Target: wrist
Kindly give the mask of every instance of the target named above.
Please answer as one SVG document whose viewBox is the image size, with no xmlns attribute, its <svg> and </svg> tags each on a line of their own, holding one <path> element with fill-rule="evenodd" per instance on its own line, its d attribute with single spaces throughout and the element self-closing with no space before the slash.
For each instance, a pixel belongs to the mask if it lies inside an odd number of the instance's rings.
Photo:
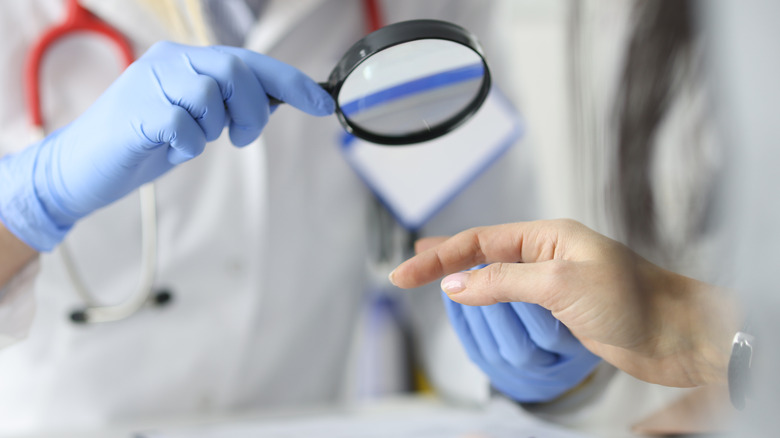
<svg viewBox="0 0 780 438">
<path fill-rule="evenodd" d="M 691 341 L 691 347 L 687 354 L 693 383 L 697 385 L 726 385 L 728 380 L 728 365 L 731 354 L 734 336 L 739 330 L 742 325 L 742 312 L 729 291 L 688 278 L 684 278 L 689 297 L 689 323 L 687 336 Z"/>
<path fill-rule="evenodd" d="M 38 192 L 35 182 L 38 157 L 42 143 L 37 143 L 26 148 L 19 153 L 5 156 L 0 159 L 0 187 L 4 187 L 0 192 L 0 219 L 8 231 L 31 248 L 37 251 L 49 251 L 60 243 L 71 227 L 58 224 L 54 221 L 38 196 Z"/>
<path fill-rule="evenodd" d="M 0 290 L 20 271 L 36 256 L 36 251 L 12 234 L 1 222 L 0 225 Z"/>
<path fill-rule="evenodd" d="M 81 216 L 74 213 L 65 207 L 62 195 L 69 191 L 64 187 L 58 164 L 63 158 L 61 153 L 62 149 L 57 147 L 58 132 L 53 132 L 37 146 L 38 150 L 33 177 L 33 183 L 36 195 L 45 213 L 58 228 L 70 229 Z"/>
</svg>

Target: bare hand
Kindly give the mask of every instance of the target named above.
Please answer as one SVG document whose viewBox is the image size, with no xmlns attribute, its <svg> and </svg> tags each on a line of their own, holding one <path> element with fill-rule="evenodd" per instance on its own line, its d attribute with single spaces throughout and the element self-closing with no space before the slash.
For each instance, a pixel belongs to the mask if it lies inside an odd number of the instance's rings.
<svg viewBox="0 0 780 438">
<path fill-rule="evenodd" d="M 403 263 L 391 275 L 391 282 L 402 288 L 417 287 L 447 275 L 442 281 L 442 287 L 452 300 L 468 305 L 488 305 L 500 302 L 520 301 L 538 304 L 550 310 L 590 351 L 623 370 L 643 380 L 669 386 L 686 387 L 724 381 L 731 339 L 738 326 L 736 312 L 721 292 L 706 284 L 663 269 L 647 261 L 625 246 L 570 219 L 509 224 L 469 229 L 452 237 L 422 239 L 417 246 L 419 254 Z M 483 263 L 491 264 L 479 271 L 458 272 Z"/>
</svg>

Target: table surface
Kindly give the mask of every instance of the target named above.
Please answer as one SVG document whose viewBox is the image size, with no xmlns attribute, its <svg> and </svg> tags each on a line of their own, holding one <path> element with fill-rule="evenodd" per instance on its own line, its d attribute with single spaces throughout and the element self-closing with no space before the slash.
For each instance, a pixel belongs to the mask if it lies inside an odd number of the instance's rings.
<svg viewBox="0 0 780 438">
<path fill-rule="evenodd" d="M 236 438 L 262 436 L 284 436 L 290 438 L 316 436 L 326 438 L 330 436 L 344 438 L 369 436 L 378 437 L 398 436 L 435 438 L 457 436 L 506 438 L 585 438 L 591 436 L 544 422 L 507 400 L 499 399 L 482 408 L 455 407 L 429 397 L 396 397 L 346 406 L 317 406 L 292 410 L 267 411 L 224 415 L 201 416 L 197 418 L 178 418 L 152 419 L 131 424 L 115 425 L 108 429 L 44 432 L 33 435 L 19 435 L 14 438 L 196 438 Z"/>
</svg>

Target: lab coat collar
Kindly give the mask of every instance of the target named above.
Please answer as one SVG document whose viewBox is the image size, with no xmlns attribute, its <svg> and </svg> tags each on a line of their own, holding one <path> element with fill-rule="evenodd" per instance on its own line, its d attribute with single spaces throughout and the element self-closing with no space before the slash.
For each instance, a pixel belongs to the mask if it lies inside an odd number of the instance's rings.
<svg viewBox="0 0 780 438">
<path fill-rule="evenodd" d="M 103 20 L 115 27 L 130 40 L 138 56 L 144 52 L 154 43 L 161 40 L 172 40 L 172 35 L 156 17 L 139 1 L 117 0 L 79 0 L 82 5 Z"/>
<path fill-rule="evenodd" d="M 300 0 L 296 1 L 272 0 L 264 12 L 262 16 L 248 36 L 246 46 L 262 53 L 268 52 L 282 39 L 288 34 L 298 27 L 297 24 L 316 8 L 325 1 L 323 0 Z"/>
<path fill-rule="evenodd" d="M 99 17 L 114 26 L 130 39 L 138 55 L 144 52 L 154 43 L 161 40 L 172 40 L 174 36 L 155 15 L 146 9 L 142 2 L 123 0 L 81 0 L 82 5 Z M 269 51 L 286 35 L 293 31 L 298 23 L 326 0 L 298 0 L 294 1 L 272 0 L 263 13 L 263 15 L 248 36 L 246 46 L 261 52 Z"/>
</svg>

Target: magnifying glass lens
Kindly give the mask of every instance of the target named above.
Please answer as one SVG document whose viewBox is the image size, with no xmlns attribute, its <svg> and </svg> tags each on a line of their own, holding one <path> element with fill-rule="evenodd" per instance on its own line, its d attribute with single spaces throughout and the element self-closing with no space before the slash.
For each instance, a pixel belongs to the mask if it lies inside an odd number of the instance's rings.
<svg viewBox="0 0 780 438">
<path fill-rule="evenodd" d="M 378 135 L 390 137 L 402 137 L 433 130 L 462 117 L 463 112 L 477 99 L 483 87 L 486 72 L 482 57 L 469 47 L 452 41 L 439 39 L 422 39 L 394 45 L 376 53 L 357 66 L 345 80 L 338 94 L 338 102 L 344 117 L 350 125 Z"/>
</svg>

